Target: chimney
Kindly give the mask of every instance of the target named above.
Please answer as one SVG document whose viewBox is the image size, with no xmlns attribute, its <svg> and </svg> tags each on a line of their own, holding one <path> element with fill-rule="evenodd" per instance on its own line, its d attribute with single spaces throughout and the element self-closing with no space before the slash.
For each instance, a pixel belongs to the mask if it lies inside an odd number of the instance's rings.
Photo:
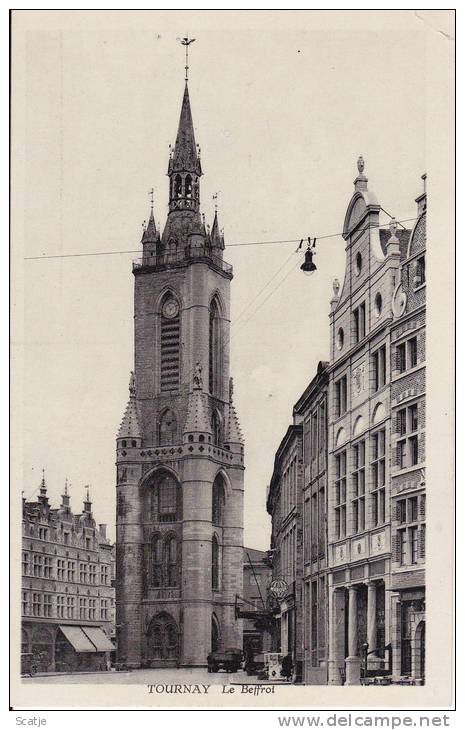
<svg viewBox="0 0 465 730">
<path fill-rule="evenodd" d="M 105 524 L 99 524 L 99 531 L 101 536 L 105 539 L 107 538 L 106 531 L 107 525 Z"/>
</svg>

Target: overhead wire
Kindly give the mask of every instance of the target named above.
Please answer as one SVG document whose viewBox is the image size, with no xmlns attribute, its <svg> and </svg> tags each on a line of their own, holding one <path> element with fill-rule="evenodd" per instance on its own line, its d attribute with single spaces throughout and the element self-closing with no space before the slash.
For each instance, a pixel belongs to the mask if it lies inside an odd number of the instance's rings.
<svg viewBox="0 0 465 730">
<path fill-rule="evenodd" d="M 133 254 L 141 254 L 140 248 L 138 249 L 110 251 L 88 252 L 82 252 L 67 254 L 45 254 L 38 256 L 28 256 L 23 258 L 23 260 L 43 260 L 98 256 Z M 277 244 L 299 243 L 300 237 L 295 239 L 286 239 L 263 241 L 239 242 L 226 244 L 225 248 L 241 247 L 246 246 L 272 245 Z M 344 235 L 344 232 L 326 234 L 315 237 L 319 241 Z M 400 224 L 407 222 L 415 221 L 418 218 L 414 217 L 395 221 Z M 387 223 L 376 225 L 370 225 L 369 228 L 382 228 L 388 225 Z"/>
</svg>

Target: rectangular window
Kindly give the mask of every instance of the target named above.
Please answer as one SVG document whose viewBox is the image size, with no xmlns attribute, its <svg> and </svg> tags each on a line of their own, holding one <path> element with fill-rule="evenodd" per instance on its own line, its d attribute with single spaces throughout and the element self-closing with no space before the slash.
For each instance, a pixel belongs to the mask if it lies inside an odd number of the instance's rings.
<svg viewBox="0 0 465 730">
<path fill-rule="evenodd" d="M 64 532 L 63 535 L 63 541 L 65 545 L 69 545 L 69 532 Z"/>
<path fill-rule="evenodd" d="M 74 619 L 75 617 L 75 600 L 74 596 L 68 596 L 66 600 L 66 608 L 67 616 L 65 616 L 69 619 Z"/>
<path fill-rule="evenodd" d="M 52 576 L 52 558 L 49 556 L 44 556 L 43 575 L 46 578 L 51 578 Z"/>
<path fill-rule="evenodd" d="M 398 411 L 397 416 L 397 428 L 399 435 L 405 437 L 397 441 L 397 465 L 401 469 L 417 465 L 419 461 L 418 438 L 418 406 L 416 403 Z"/>
<path fill-rule="evenodd" d="M 43 601 L 43 613 L 44 617 L 52 617 L 52 595 L 48 594 L 44 594 Z"/>
<path fill-rule="evenodd" d="M 422 256 L 417 259 L 416 266 L 415 282 L 415 286 L 418 287 L 422 285 L 426 282 L 426 273 L 425 260 L 425 256 Z"/>
<path fill-rule="evenodd" d="M 108 599 L 101 599 L 100 604 L 100 619 L 103 620 L 109 620 L 108 603 Z"/>
<path fill-rule="evenodd" d="M 417 342 L 417 338 L 415 337 L 408 341 L 409 365 L 411 369 L 416 366 L 418 361 Z"/>
<path fill-rule="evenodd" d="M 57 559 L 57 580 L 65 580 L 65 560 L 63 559 Z"/>
<path fill-rule="evenodd" d="M 33 593 L 32 596 L 32 615 L 35 616 L 42 616 L 42 594 L 38 593 Z"/>
<path fill-rule="evenodd" d="M 386 346 L 383 346 L 374 353 L 373 358 L 373 363 L 375 383 L 375 391 L 377 391 L 386 385 Z"/>
<path fill-rule="evenodd" d="M 97 582 L 97 565 L 95 564 L 90 564 L 89 567 L 89 582 L 94 586 Z"/>
<path fill-rule="evenodd" d="M 47 540 L 48 538 L 48 529 L 45 527 L 43 527 L 39 526 L 38 531 L 38 535 L 39 539 L 43 540 Z"/>
<path fill-rule="evenodd" d="M 401 523 L 405 523 L 407 520 L 407 503 L 405 499 L 403 499 L 398 501 L 397 506 L 398 504 L 398 521 Z"/>
<path fill-rule="evenodd" d="M 372 435 L 372 459 L 371 463 L 372 483 L 371 498 L 373 527 L 384 524 L 386 515 L 386 437 L 385 430 L 383 429 Z"/>
<path fill-rule="evenodd" d="M 347 376 L 344 376 L 335 383 L 336 397 L 336 416 L 339 417 L 346 413 L 347 409 Z"/>
<path fill-rule="evenodd" d="M 353 446 L 353 461 L 352 482 L 352 503 L 353 529 L 355 533 L 365 530 L 365 441 L 362 441 Z"/>
<path fill-rule="evenodd" d="M 87 599 L 85 598 L 79 598 L 79 619 L 81 620 L 85 620 L 88 618 L 87 607 Z"/>
<path fill-rule="evenodd" d="M 412 522 L 416 522 L 418 519 L 418 497 L 413 497 L 409 499 L 409 521 Z"/>
<path fill-rule="evenodd" d="M 311 457 L 312 461 L 317 456 L 318 444 L 318 426 L 317 413 L 316 411 L 312 414 L 311 423 L 311 446 L 312 450 Z"/>
<path fill-rule="evenodd" d="M 65 607 L 65 596 L 62 596 L 58 595 L 56 599 L 57 605 L 57 617 L 60 618 L 66 618 Z"/>
<path fill-rule="evenodd" d="M 101 584 L 104 585 L 109 585 L 109 570 L 108 565 L 101 565 L 100 572 L 101 570 Z"/>
<path fill-rule="evenodd" d="M 25 576 L 29 575 L 30 563 L 29 557 L 29 553 L 23 551 L 22 556 L 22 575 Z"/>
<path fill-rule="evenodd" d="M 336 455 L 335 465 L 336 469 L 335 492 L 335 522 L 336 540 L 346 536 L 346 452 L 344 451 Z"/>
<path fill-rule="evenodd" d="M 89 602 L 89 620 L 95 620 L 96 618 L 96 599 L 90 597 Z"/>
<path fill-rule="evenodd" d="M 325 532 L 326 520 L 325 490 L 324 487 L 321 487 L 318 493 L 318 510 L 319 508 L 318 517 L 318 554 L 320 559 L 325 559 L 326 545 Z"/>
<path fill-rule="evenodd" d="M 88 583 L 88 564 L 86 563 L 80 563 L 79 566 L 79 581 L 82 583 Z"/>
<path fill-rule="evenodd" d="M 355 342 L 357 343 L 362 340 L 363 340 L 366 334 L 366 307 L 364 302 L 353 311 L 354 332 L 355 338 Z"/>
<path fill-rule="evenodd" d="M 90 537 L 86 537 L 85 540 L 85 548 L 86 550 L 90 550 L 91 548 L 91 539 Z"/>
<path fill-rule="evenodd" d="M 409 535 L 410 551 L 411 563 L 416 565 L 418 556 L 418 528 L 415 526 L 409 528 Z"/>
<path fill-rule="evenodd" d="M 43 560 L 42 556 L 38 555 L 34 555 L 33 558 L 33 576 L 36 577 L 42 577 L 43 575 Z"/>
<path fill-rule="evenodd" d="M 408 549 L 407 538 L 407 529 L 399 530 L 400 544 L 400 561 L 401 565 L 405 565 L 408 561 L 407 554 Z"/>
<path fill-rule="evenodd" d="M 408 407 L 410 432 L 414 432 L 418 430 L 418 404 L 414 404 Z"/>
<path fill-rule="evenodd" d="M 405 372 L 407 367 L 406 362 L 406 343 L 404 342 L 397 346 L 396 351 L 396 359 L 397 369 L 400 373 Z"/>
<path fill-rule="evenodd" d="M 68 582 L 75 582 L 76 578 L 76 565 L 75 561 L 68 561 L 67 566 L 67 578 Z"/>
<path fill-rule="evenodd" d="M 26 616 L 27 615 L 29 614 L 29 595 L 27 591 L 22 591 L 22 615 Z"/>
</svg>

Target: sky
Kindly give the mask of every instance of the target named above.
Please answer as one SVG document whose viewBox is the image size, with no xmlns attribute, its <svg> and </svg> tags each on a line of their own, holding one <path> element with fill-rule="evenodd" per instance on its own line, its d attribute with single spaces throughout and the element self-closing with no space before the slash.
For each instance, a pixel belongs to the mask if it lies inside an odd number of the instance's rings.
<svg viewBox="0 0 465 730">
<path fill-rule="evenodd" d="M 51 502 L 56 504 L 68 477 L 73 510 L 81 511 L 85 485 L 90 484 L 95 517 L 114 535 L 115 491 L 115 436 L 127 402 L 129 373 L 133 366 L 133 279 L 130 262 L 138 253 L 29 260 L 31 256 L 140 250 L 141 222 L 149 216 L 149 189 L 155 188 L 155 218 L 164 225 L 168 199 L 168 145 L 175 141 L 184 84 L 184 50 L 175 39 L 188 33 L 197 40 L 191 45 L 189 90 L 195 130 L 202 156 L 201 207 L 211 223 L 214 209 L 212 195 L 218 191 L 219 219 L 225 233 L 225 259 L 235 267 L 231 290 L 231 372 L 234 377 L 236 406 L 245 439 L 245 545 L 263 550 L 269 548 L 270 522 L 264 505 L 276 450 L 292 418 L 292 408 L 329 350 L 329 302 L 334 278 L 344 279 L 344 242 L 340 234 L 317 242 L 316 275 L 303 277 L 295 243 L 227 247 L 242 242 L 294 240 L 340 233 L 357 172 L 356 161 L 362 153 L 370 187 L 388 212 L 400 220 L 413 218 L 425 166 L 425 30 L 414 14 L 376 11 L 279 13 L 122 12 L 52 13 L 46 23 L 34 12 L 12 27 L 16 82 L 13 88 L 14 219 L 18 232 L 12 243 L 12 272 L 16 282 L 12 337 L 13 370 L 16 385 L 13 415 L 16 456 L 22 467 L 15 490 L 31 499 L 45 469 Z"/>
</svg>

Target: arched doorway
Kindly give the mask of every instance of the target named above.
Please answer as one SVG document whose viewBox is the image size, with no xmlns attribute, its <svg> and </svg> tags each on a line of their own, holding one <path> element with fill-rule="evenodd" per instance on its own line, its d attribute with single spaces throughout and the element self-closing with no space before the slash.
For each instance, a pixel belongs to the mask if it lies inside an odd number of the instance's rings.
<svg viewBox="0 0 465 730">
<path fill-rule="evenodd" d="M 220 633 L 218 620 L 215 614 L 213 614 L 211 624 L 211 652 L 215 652 L 219 650 L 220 642 Z"/>
<path fill-rule="evenodd" d="M 148 632 L 148 661 L 151 666 L 175 666 L 179 661 L 179 634 L 177 625 L 174 619 L 167 613 L 163 612 L 154 617 L 150 624 Z"/>
<path fill-rule="evenodd" d="M 422 622 L 419 627 L 419 632 L 420 654 L 420 675 L 423 680 L 425 677 L 425 622 Z"/>
</svg>

